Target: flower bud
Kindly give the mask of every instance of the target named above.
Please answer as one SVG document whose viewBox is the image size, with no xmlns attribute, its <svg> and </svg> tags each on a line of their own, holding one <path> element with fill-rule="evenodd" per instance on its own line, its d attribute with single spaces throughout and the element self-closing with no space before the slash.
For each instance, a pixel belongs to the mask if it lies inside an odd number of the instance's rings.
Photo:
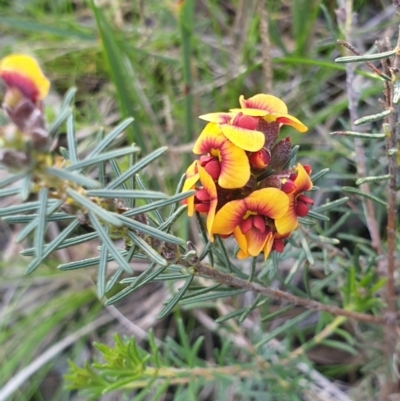
<svg viewBox="0 0 400 401">
<path fill-rule="evenodd" d="M 249 155 L 249 160 L 251 167 L 252 167 L 256 169 L 262 169 L 268 166 L 269 162 L 270 162 L 271 158 L 270 152 L 268 150 L 264 148 L 260 150 Z"/>
</svg>

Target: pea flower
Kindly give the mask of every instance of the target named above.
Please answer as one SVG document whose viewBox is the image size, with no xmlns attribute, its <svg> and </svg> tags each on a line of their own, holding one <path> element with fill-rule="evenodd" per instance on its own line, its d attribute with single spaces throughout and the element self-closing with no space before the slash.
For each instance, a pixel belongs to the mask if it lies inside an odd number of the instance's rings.
<svg viewBox="0 0 400 401">
<path fill-rule="evenodd" d="M 296 170 L 295 177 L 292 181 L 295 187 L 292 191 L 288 193 L 289 201 L 289 207 L 286 214 L 275 220 L 275 225 L 279 234 L 284 235 L 289 233 L 298 227 L 298 221 L 297 217 L 304 217 L 308 214 L 309 206 L 313 204 L 313 200 L 303 194 L 303 192 L 308 191 L 314 186 L 305 167 L 298 163 L 295 170 Z"/>
<path fill-rule="evenodd" d="M 218 124 L 213 123 L 209 123 L 204 129 L 197 140 L 193 148 L 193 153 L 201 155 L 207 154 L 207 158 L 200 158 L 200 162 L 206 170 L 222 188 L 239 188 L 244 186 L 248 181 L 250 177 L 250 166 L 248 158 L 244 150 L 236 146 L 224 136 Z M 214 165 L 209 165 L 210 161 L 214 161 Z M 215 167 L 217 163 L 219 166 Z"/>
<path fill-rule="evenodd" d="M 288 110 L 286 104 L 280 99 L 274 96 L 265 94 L 258 94 L 246 100 L 242 94 L 239 98 L 239 102 L 241 106 L 241 109 L 232 109 L 229 111 L 236 113 L 242 113 L 247 116 L 262 117 L 265 121 L 270 122 L 276 121 L 284 125 L 289 125 L 301 132 L 305 132 L 309 129 L 296 118 L 288 114 Z"/>
<path fill-rule="evenodd" d="M 212 233 L 215 234 L 227 235 L 234 234 L 243 255 L 258 256 L 265 248 L 267 252 L 272 245 L 273 237 L 273 220 L 283 217 L 288 210 L 289 206 L 289 196 L 280 190 L 275 188 L 263 188 L 265 189 L 256 190 L 244 199 L 236 200 L 227 203 L 216 214 L 212 228 Z"/>
<path fill-rule="evenodd" d="M 193 153 L 200 156 L 187 170 L 183 190 L 195 189 L 196 193 L 187 199 L 188 215 L 192 216 L 196 212 L 207 215 L 207 230 L 211 242 L 214 235 L 219 235 L 223 238 L 233 236 L 239 247 L 237 258 L 257 257 L 262 252 L 265 260 L 272 251 L 283 253 L 286 240 L 298 226 L 298 217 L 306 216 L 313 201 L 302 193 L 311 189 L 313 185 L 309 176 L 312 169 L 299 163 L 291 168 L 292 144 L 289 137 L 278 140 L 280 130 L 283 125 L 289 125 L 301 132 L 307 132 L 307 127 L 296 118 L 290 115 L 284 102 L 272 95 L 258 94 L 246 100 L 242 95 L 239 99 L 241 108 L 232 109 L 228 112 L 222 112 L 205 114 L 199 117 L 208 123 L 193 146 Z"/>
<path fill-rule="evenodd" d="M 35 103 L 45 98 L 49 92 L 50 84 L 49 80 L 43 74 L 36 60 L 28 55 L 18 54 L 13 54 L 8 56 L 7 56 L 0 61 L 0 77 L 5 83 L 9 92 L 5 98 L 5 103 L 11 107 L 13 107 L 21 97 L 28 99 Z"/>
</svg>

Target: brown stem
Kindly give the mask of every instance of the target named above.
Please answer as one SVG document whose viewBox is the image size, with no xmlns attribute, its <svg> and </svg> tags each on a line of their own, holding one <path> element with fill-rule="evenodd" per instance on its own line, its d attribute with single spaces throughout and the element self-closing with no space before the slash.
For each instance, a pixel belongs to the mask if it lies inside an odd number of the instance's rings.
<svg viewBox="0 0 400 401">
<path fill-rule="evenodd" d="M 230 274 L 222 272 L 206 264 L 199 263 L 195 268 L 196 273 L 202 276 L 211 278 L 219 283 L 233 287 L 251 291 L 276 299 L 284 300 L 295 305 L 299 305 L 311 310 L 327 312 L 334 315 L 347 317 L 362 322 L 382 325 L 386 325 L 386 319 L 383 317 L 379 317 L 367 314 L 355 312 L 350 310 L 343 309 L 339 307 L 324 304 L 314 300 L 302 298 L 287 292 L 273 289 L 235 277 Z"/>
<path fill-rule="evenodd" d="M 396 201 L 397 171 L 397 162 L 396 157 L 397 153 L 390 155 L 390 149 L 397 149 L 398 143 L 398 113 L 397 106 L 393 104 L 394 87 L 400 80 L 400 55 L 396 53 L 392 68 L 389 68 L 386 62 L 382 63 L 384 68 L 391 73 L 393 83 L 385 85 L 385 95 L 386 107 L 391 110 L 391 114 L 387 117 L 382 129 L 386 134 L 386 151 L 388 159 L 388 172 L 390 176 L 387 189 L 388 198 L 387 217 L 387 225 L 386 229 L 387 235 L 387 279 L 385 299 L 387 304 L 386 315 L 391 326 L 385 327 L 385 340 L 387 360 L 390 366 L 396 349 L 396 341 L 397 341 L 395 320 L 396 312 L 395 264 L 396 238 L 397 214 Z M 385 399 L 398 390 L 396 380 L 392 378 L 388 378 L 386 385 L 381 394 L 381 400 Z M 398 35 L 397 49 L 400 45 L 400 26 Z M 392 373 L 391 366 L 388 374 Z"/>
</svg>

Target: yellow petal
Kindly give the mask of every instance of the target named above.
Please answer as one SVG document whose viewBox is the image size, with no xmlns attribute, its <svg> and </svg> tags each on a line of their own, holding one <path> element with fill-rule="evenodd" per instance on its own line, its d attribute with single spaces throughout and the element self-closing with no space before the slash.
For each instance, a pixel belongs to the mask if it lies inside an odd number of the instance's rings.
<svg viewBox="0 0 400 401">
<path fill-rule="evenodd" d="M 220 112 L 216 113 L 210 113 L 199 116 L 199 118 L 206 121 L 220 124 L 221 123 L 225 123 L 231 120 L 235 115 L 235 113 L 225 113 Z"/>
<path fill-rule="evenodd" d="M 236 146 L 227 139 L 226 138 L 220 149 L 220 162 L 221 170 L 218 183 L 222 188 L 230 189 L 241 188 L 245 186 L 249 180 L 251 174 L 249 161 L 245 151 Z"/>
<path fill-rule="evenodd" d="M 210 122 L 206 126 L 203 130 L 195 143 L 193 149 L 193 153 L 200 154 L 211 153 L 211 149 L 219 149 L 224 141 L 226 140 L 218 124 Z"/>
<path fill-rule="evenodd" d="M 259 131 L 251 130 L 235 126 L 228 124 L 221 125 L 221 129 L 224 135 L 234 144 L 240 148 L 251 152 L 255 152 L 261 149 L 265 142 L 265 137 L 263 133 Z"/>
<path fill-rule="evenodd" d="M 285 215 L 288 210 L 289 206 L 289 196 L 285 193 L 279 189 L 275 188 L 266 188 L 257 190 L 244 199 L 248 210 L 254 211 L 261 215 L 267 216 L 273 219 L 279 218 Z"/>
<path fill-rule="evenodd" d="M 287 114 L 283 114 L 275 113 L 274 112 L 273 117 L 275 117 L 275 120 L 283 124 L 292 126 L 293 127 L 300 132 L 303 133 L 308 131 L 308 127 L 306 126 L 299 120 L 297 118 Z"/>
<path fill-rule="evenodd" d="M 233 233 L 234 229 L 241 223 L 244 216 L 247 210 L 245 204 L 243 200 L 237 200 L 226 203 L 217 213 L 215 217 L 213 226 L 211 231 L 215 234 L 229 235 Z"/>
<path fill-rule="evenodd" d="M 266 111 L 270 113 L 280 113 L 287 114 L 288 110 L 286 104 L 280 99 L 272 95 L 262 94 L 258 94 L 246 100 L 243 95 L 240 96 L 239 101 L 242 109 L 255 109 L 262 110 Z"/>
<path fill-rule="evenodd" d="M 289 194 L 288 196 L 290 200 L 289 207 L 287 211 L 284 215 L 279 218 L 275 218 L 275 225 L 277 232 L 281 235 L 285 235 L 296 229 L 298 226 L 298 221 L 294 206 L 295 200 L 295 194 Z"/>
<path fill-rule="evenodd" d="M 14 54 L 5 57 L 0 62 L 0 75 L 6 83 L 7 86 L 19 89 L 22 94 L 34 101 L 40 100 L 46 97 L 49 91 L 50 85 L 49 81 L 42 72 L 36 60 L 29 56 L 21 54 Z"/>
</svg>

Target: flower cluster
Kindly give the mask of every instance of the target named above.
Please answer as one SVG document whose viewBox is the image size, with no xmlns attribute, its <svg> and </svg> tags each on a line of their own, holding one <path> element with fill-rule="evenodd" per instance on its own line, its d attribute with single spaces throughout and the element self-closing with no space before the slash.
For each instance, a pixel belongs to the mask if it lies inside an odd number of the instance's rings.
<svg viewBox="0 0 400 401">
<path fill-rule="evenodd" d="M 215 233 L 224 238 L 234 235 L 239 247 L 238 258 L 243 259 L 250 256 L 256 256 L 263 252 L 265 260 L 272 250 L 283 252 L 284 241 L 298 225 L 298 217 L 306 216 L 313 201 L 303 193 L 310 190 L 313 185 L 310 178 L 311 168 L 307 165 L 289 166 L 292 145 L 289 136 L 278 141 L 281 125 L 289 125 L 301 132 L 306 132 L 308 128 L 296 118 L 288 114 L 287 105 L 277 97 L 265 94 L 258 94 L 246 100 L 242 95 L 239 100 L 241 108 L 233 109 L 229 112 L 213 113 L 199 116 L 208 123 L 193 146 L 193 153 L 200 156 L 187 169 L 183 191 L 195 189 L 195 194 L 186 200 L 190 217 L 196 212 L 206 215 L 206 225 L 210 241 L 214 240 Z"/>
</svg>

